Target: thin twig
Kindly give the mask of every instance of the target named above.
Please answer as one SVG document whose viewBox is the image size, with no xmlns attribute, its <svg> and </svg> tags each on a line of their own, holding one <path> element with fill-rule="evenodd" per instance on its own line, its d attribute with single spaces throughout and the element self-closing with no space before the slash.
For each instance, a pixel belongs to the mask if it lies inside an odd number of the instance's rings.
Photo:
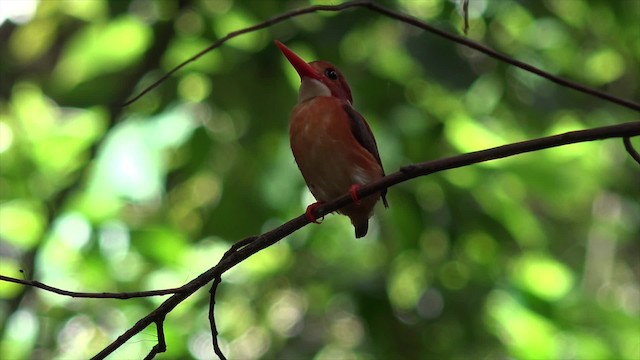
<svg viewBox="0 0 640 360">
<path fill-rule="evenodd" d="M 252 236 L 238 241 L 232 245 L 230 249 L 223 255 L 223 258 L 228 256 L 239 249 L 254 241 L 257 237 L 258 236 Z"/>
<path fill-rule="evenodd" d="M 463 37 L 441 30 L 415 18 L 405 14 L 399 13 L 372 2 L 357 5 L 367 7 L 372 10 L 387 16 L 428 31 L 452 41 L 456 42 L 474 49 L 489 56 L 545 78 L 557 84 L 600 98 L 623 106 L 632 109 L 640 111 L 640 104 L 629 100 L 623 99 L 563 78 L 558 76 L 553 75 L 527 63 L 511 58 L 486 46 Z"/>
<path fill-rule="evenodd" d="M 161 315 L 155 322 L 156 326 L 156 330 L 158 338 L 158 343 L 153 347 L 149 353 L 144 359 L 147 360 L 151 360 L 158 354 L 166 351 L 166 341 L 164 333 L 164 323 L 165 315 Z"/>
<path fill-rule="evenodd" d="M 542 77 L 562 86 L 568 87 L 583 93 L 591 95 L 628 108 L 640 111 L 640 104 L 629 100 L 623 99 L 549 73 L 529 64 L 520 61 L 498 52 L 486 46 L 468 39 L 437 28 L 409 15 L 386 8 L 372 1 L 352 1 L 337 5 L 319 5 L 307 7 L 287 12 L 250 27 L 235 31 L 216 41 L 206 48 L 177 66 L 161 77 L 127 102 L 123 106 L 129 105 L 155 88 L 176 72 L 197 59 L 231 39 L 237 36 L 265 28 L 294 17 L 319 11 L 341 11 L 349 8 L 362 7 L 427 31 L 447 39 L 474 49 L 498 60 L 502 61 Z"/>
<path fill-rule="evenodd" d="M 78 292 L 66 290 L 45 284 L 39 281 L 14 278 L 0 274 L 0 280 L 29 286 L 42 289 L 54 293 L 75 298 L 87 298 L 102 299 L 106 298 L 119 299 L 127 299 L 145 297 L 171 295 L 182 291 L 182 288 L 173 288 L 156 290 L 133 292 Z M 249 237 L 233 244 L 231 248 L 225 253 L 225 257 L 254 240 L 257 237 Z"/>
<path fill-rule="evenodd" d="M 207 47 L 175 67 L 154 82 L 137 95 L 123 104 L 123 106 L 128 106 L 158 86 L 173 74 L 192 62 L 195 61 L 207 53 L 217 48 L 228 41 L 238 36 L 266 28 L 291 18 L 318 11 L 339 11 L 351 7 L 358 6 L 362 6 L 363 1 L 356 1 L 335 6 L 325 5 L 317 5 L 289 11 L 252 26 L 228 33 L 226 36 L 217 40 Z"/>
<path fill-rule="evenodd" d="M 502 146 L 441 159 L 405 166 L 400 170 L 368 185 L 360 187 L 357 195 L 362 198 L 411 179 L 446 170 L 534 151 L 576 143 L 613 138 L 640 136 L 640 121 L 621 124 L 571 132 L 509 144 Z M 224 256 L 217 265 L 211 268 L 180 288 L 181 291 L 173 295 L 148 315 L 139 321 L 96 355 L 93 359 L 103 359 L 153 322 L 161 314 L 167 314 L 180 303 L 196 291 L 215 279 L 220 277 L 228 270 L 261 250 L 274 244 L 294 232 L 310 223 L 307 217 L 303 214 L 285 223 L 274 229 L 256 237 L 251 241 L 246 241 L 246 245 L 234 252 Z M 320 217 L 335 211 L 354 201 L 349 193 L 315 208 L 315 216 Z"/>
<path fill-rule="evenodd" d="M 214 310 L 215 294 L 223 273 L 263 249 L 270 246 L 309 223 L 305 216 L 301 215 L 278 227 L 257 237 L 249 237 L 238 242 L 224 255 L 218 264 L 180 288 L 130 293 L 87 293 L 66 291 L 34 281 L 16 279 L 0 275 L 0 280 L 35 287 L 66 296 L 93 298 L 109 298 L 124 299 L 160 295 L 173 294 L 157 308 L 139 321 L 93 358 L 103 359 L 151 324 L 155 322 L 158 335 L 158 341 L 146 358 L 152 358 L 159 353 L 166 351 L 166 343 L 163 327 L 165 316 L 179 304 L 198 290 L 213 280 L 211 292 L 210 317 L 212 324 L 213 344 L 219 357 L 225 359 L 217 344 L 217 331 L 215 327 Z M 623 137 L 625 147 L 631 156 L 640 163 L 640 156 L 630 143 L 630 137 L 640 135 L 640 122 L 629 123 L 573 132 L 511 144 L 443 159 L 405 166 L 399 171 L 357 190 L 360 197 L 365 197 L 381 190 L 411 179 L 441 171 L 533 151 L 580 142 L 619 137 Z M 318 11 L 339 11 L 353 7 L 363 7 L 383 15 L 417 27 L 476 50 L 494 58 L 538 75 L 560 85 L 636 110 L 640 110 L 640 104 L 613 96 L 553 75 L 528 64 L 518 61 L 480 44 L 459 36 L 445 32 L 411 16 L 385 8 L 371 1 L 353 1 L 334 6 L 324 5 L 307 7 L 282 14 L 259 24 L 230 33 L 173 69 L 129 101 L 124 104 L 129 105 L 153 89 L 177 71 L 234 37 L 265 28 L 290 18 Z M 316 208 L 315 213 L 316 217 L 321 217 L 352 202 L 351 196 L 347 194 Z M 465 12 L 465 34 L 467 26 L 468 8 Z"/>
<path fill-rule="evenodd" d="M 632 144 L 630 140 L 630 137 L 624 137 L 623 140 L 624 145 L 626 150 L 634 160 L 640 164 L 640 155 L 635 149 Z"/>
<path fill-rule="evenodd" d="M 61 295 L 77 298 L 101 298 L 126 299 L 155 296 L 170 295 L 180 292 L 182 288 L 176 288 L 156 290 L 135 292 L 78 292 L 70 291 L 58 288 L 33 280 L 26 280 L 14 278 L 3 275 L 0 274 L 0 280 L 25 285 L 38 288 Z"/>
<path fill-rule="evenodd" d="M 463 32 L 466 35 L 468 35 L 469 25 L 469 18 L 468 14 L 469 0 L 462 0 L 462 9 L 464 21 Z"/>
<path fill-rule="evenodd" d="M 218 337 L 218 332 L 215 319 L 215 314 L 214 310 L 215 306 L 215 300 L 216 294 L 218 287 L 221 282 L 221 277 L 216 277 L 213 281 L 210 291 L 209 313 L 209 317 L 212 339 L 212 343 L 214 351 L 218 357 L 222 360 L 227 360 L 223 352 L 219 346 Z"/>
</svg>

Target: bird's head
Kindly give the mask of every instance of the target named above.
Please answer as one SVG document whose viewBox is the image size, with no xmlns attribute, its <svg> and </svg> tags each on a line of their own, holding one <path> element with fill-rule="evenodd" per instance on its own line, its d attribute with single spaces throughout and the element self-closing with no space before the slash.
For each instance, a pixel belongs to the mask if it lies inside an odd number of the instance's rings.
<svg viewBox="0 0 640 360">
<path fill-rule="evenodd" d="M 337 68 L 328 62 L 322 61 L 315 61 L 308 63 L 305 61 L 282 43 L 276 40 L 275 43 L 290 63 L 298 73 L 301 79 L 301 84 L 298 98 L 300 103 L 311 98 L 318 96 L 333 96 L 351 104 L 352 100 L 351 90 L 343 76 Z"/>
</svg>

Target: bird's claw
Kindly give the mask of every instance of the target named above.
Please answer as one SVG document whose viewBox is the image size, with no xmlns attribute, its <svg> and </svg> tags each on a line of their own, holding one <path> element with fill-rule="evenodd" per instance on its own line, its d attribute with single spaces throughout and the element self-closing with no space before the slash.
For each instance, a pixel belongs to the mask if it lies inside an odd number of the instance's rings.
<svg viewBox="0 0 640 360">
<path fill-rule="evenodd" d="M 322 220 L 324 217 L 319 221 L 318 220 L 313 214 L 313 212 L 318 206 L 322 205 L 322 202 L 316 202 L 314 203 L 309 205 L 306 210 L 305 213 L 305 217 L 311 222 L 317 224 L 321 224 Z"/>
<path fill-rule="evenodd" d="M 361 202 L 357 192 L 361 186 L 354 184 L 349 188 L 349 193 L 352 199 L 356 205 L 360 205 Z"/>
</svg>

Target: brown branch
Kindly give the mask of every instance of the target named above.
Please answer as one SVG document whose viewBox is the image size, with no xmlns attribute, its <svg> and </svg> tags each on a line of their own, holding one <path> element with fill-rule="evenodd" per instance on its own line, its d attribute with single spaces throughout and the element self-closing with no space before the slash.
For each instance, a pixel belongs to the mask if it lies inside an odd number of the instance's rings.
<svg viewBox="0 0 640 360">
<path fill-rule="evenodd" d="M 158 319 L 155 320 L 157 336 L 158 336 L 158 343 L 153 347 L 149 353 L 144 359 L 148 360 L 152 359 L 158 354 L 166 351 L 166 341 L 164 333 L 164 326 L 163 328 L 165 316 L 161 315 Z"/>
<path fill-rule="evenodd" d="M 630 140 L 630 137 L 624 137 L 623 140 L 624 145 L 626 150 L 635 161 L 639 164 L 640 164 L 640 155 L 635 149 L 632 144 Z"/>
<path fill-rule="evenodd" d="M 218 337 L 218 332 L 215 319 L 215 314 L 214 310 L 216 293 L 219 285 L 221 282 L 221 277 L 216 277 L 213 282 L 210 291 L 209 316 L 210 326 L 212 338 L 212 343 L 215 354 L 219 357 L 220 360 L 227 360 L 227 359 L 219 346 Z M 252 239 L 251 237 L 247 239 Z"/>
<path fill-rule="evenodd" d="M 17 283 L 38 288 L 67 296 L 91 298 L 115 298 L 120 299 L 173 294 L 170 298 L 124 333 L 98 354 L 94 358 L 104 358 L 152 323 L 156 324 L 158 341 L 146 358 L 153 358 L 156 354 L 166 351 L 166 346 L 163 327 L 165 316 L 176 306 L 208 283 L 214 280 L 211 292 L 210 314 L 215 352 L 223 359 L 224 357 L 217 344 L 213 307 L 217 286 L 221 280 L 221 275 L 225 272 L 259 251 L 275 243 L 309 223 L 305 216 L 302 215 L 260 236 L 247 238 L 233 245 L 216 266 L 210 269 L 180 288 L 153 291 L 129 293 L 85 293 L 68 291 L 49 286 L 36 281 L 20 280 L 0 275 L 0 280 Z M 579 142 L 618 137 L 623 137 L 626 149 L 633 158 L 640 163 L 640 156 L 632 146 L 629 137 L 640 135 L 640 121 L 573 132 L 521 142 L 443 159 L 401 167 L 399 171 L 359 189 L 358 195 L 364 197 L 407 180 L 445 170 L 520 154 Z M 262 29 L 291 18 L 318 11 L 339 11 L 353 7 L 363 7 L 383 15 L 431 32 L 437 35 L 474 49 L 489 56 L 538 75 L 560 85 L 636 110 L 640 110 L 640 104 L 613 96 L 550 74 L 533 66 L 511 58 L 476 42 L 446 32 L 408 15 L 385 8 L 371 1 L 354 1 L 332 6 L 313 6 L 284 13 L 259 24 L 230 33 L 186 61 L 179 65 L 125 104 L 130 104 L 159 85 L 170 76 L 192 62 L 236 36 Z M 315 217 L 321 217 L 352 202 L 350 195 L 344 195 L 315 209 Z"/>
<path fill-rule="evenodd" d="M 640 121 L 577 131 L 519 142 L 488 149 L 436 160 L 404 166 L 400 170 L 366 186 L 359 188 L 358 195 L 364 197 L 378 192 L 384 189 L 414 178 L 446 170 L 534 151 L 576 143 L 612 138 L 629 137 L 640 135 Z M 250 237 L 240 241 L 242 246 L 233 246 L 237 250 L 227 252 L 216 266 L 211 268 L 180 288 L 180 292 L 176 293 L 148 315 L 139 321 L 96 355 L 93 359 L 103 359 L 159 318 L 167 314 L 180 303 L 201 288 L 210 282 L 221 277 L 223 273 L 261 250 L 270 246 L 306 225 L 310 222 L 303 214 L 274 229 L 256 237 Z M 316 208 L 314 215 L 318 218 L 335 211 L 353 201 L 350 194 L 346 194 Z"/>
<path fill-rule="evenodd" d="M 98 298 L 102 299 L 106 298 L 121 299 L 126 299 L 174 294 L 180 292 L 182 288 L 176 288 L 157 290 L 134 292 L 103 292 L 99 293 L 95 292 L 78 292 L 70 291 L 58 288 L 33 280 L 26 280 L 14 278 L 3 275 L 0 274 L 0 280 L 29 286 L 42 289 L 57 294 L 77 298 Z"/>
<path fill-rule="evenodd" d="M 640 111 L 640 104 L 629 100 L 623 99 L 549 73 L 529 64 L 520 61 L 498 52 L 486 46 L 468 39 L 437 28 L 409 15 L 386 8 L 372 1 L 357 0 L 337 5 L 319 5 L 307 7 L 287 12 L 252 26 L 237 31 L 233 31 L 177 66 L 168 72 L 131 99 L 122 105 L 128 106 L 158 86 L 169 77 L 190 63 L 235 37 L 269 27 L 285 20 L 302 15 L 320 11 L 340 11 L 350 8 L 363 7 L 380 14 L 430 32 L 449 40 L 474 49 L 498 60 L 505 62 L 549 80 L 555 83 L 608 101 L 628 108 Z"/>
<path fill-rule="evenodd" d="M 461 0 L 462 2 L 462 9 L 464 22 L 463 29 L 463 34 L 468 35 L 469 26 L 469 22 L 468 17 L 469 19 L 468 12 L 469 0 Z"/>
</svg>

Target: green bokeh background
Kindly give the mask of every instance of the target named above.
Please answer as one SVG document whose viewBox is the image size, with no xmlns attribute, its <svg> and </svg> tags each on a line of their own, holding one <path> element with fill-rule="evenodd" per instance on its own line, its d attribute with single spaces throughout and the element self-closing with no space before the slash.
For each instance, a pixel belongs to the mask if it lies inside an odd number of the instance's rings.
<svg viewBox="0 0 640 360">
<path fill-rule="evenodd" d="M 33 16 L 14 16 L 0 25 L 0 273 L 77 291 L 135 291 L 177 287 L 214 265 L 234 241 L 271 229 L 299 214 L 312 202 L 288 148 L 287 118 L 295 103 L 298 78 L 271 41 L 278 38 L 307 59 L 325 59 L 338 65 L 352 85 L 355 107 L 366 117 L 375 133 L 386 170 L 393 173 L 400 166 L 561 132 L 638 120 L 638 113 L 562 87 L 415 28 L 362 9 L 302 16 L 232 40 L 183 69 L 130 107 L 120 105 L 170 69 L 229 32 L 311 3 L 300 1 L 0 0 L 2 18 L 18 10 Z M 218 292 L 217 315 L 221 345 L 230 359 L 640 359 L 640 168 L 626 153 L 620 140 L 608 140 L 561 147 L 439 173 L 390 188 L 390 210 L 377 209 L 368 237 L 356 241 L 347 217 L 329 215 L 321 226 L 308 226 L 228 271 Z M 640 100 L 640 0 L 595 0 L 493 1 L 471 0 L 469 38 L 547 71 L 627 99 Z M 160 303 L 162 298 L 119 300 L 73 299 L 0 281 L 0 359 L 77 359 L 91 357 Z M 165 323 L 168 348 L 162 359 L 213 359 L 207 317 L 208 293 L 201 290 L 170 313 Z M 462 18 L 454 2 L 445 0 L 390 0 L 382 3 L 454 33 L 461 33 Z M 156 342 L 155 329 L 148 328 L 114 353 L 113 359 L 143 358 Z"/>
</svg>

